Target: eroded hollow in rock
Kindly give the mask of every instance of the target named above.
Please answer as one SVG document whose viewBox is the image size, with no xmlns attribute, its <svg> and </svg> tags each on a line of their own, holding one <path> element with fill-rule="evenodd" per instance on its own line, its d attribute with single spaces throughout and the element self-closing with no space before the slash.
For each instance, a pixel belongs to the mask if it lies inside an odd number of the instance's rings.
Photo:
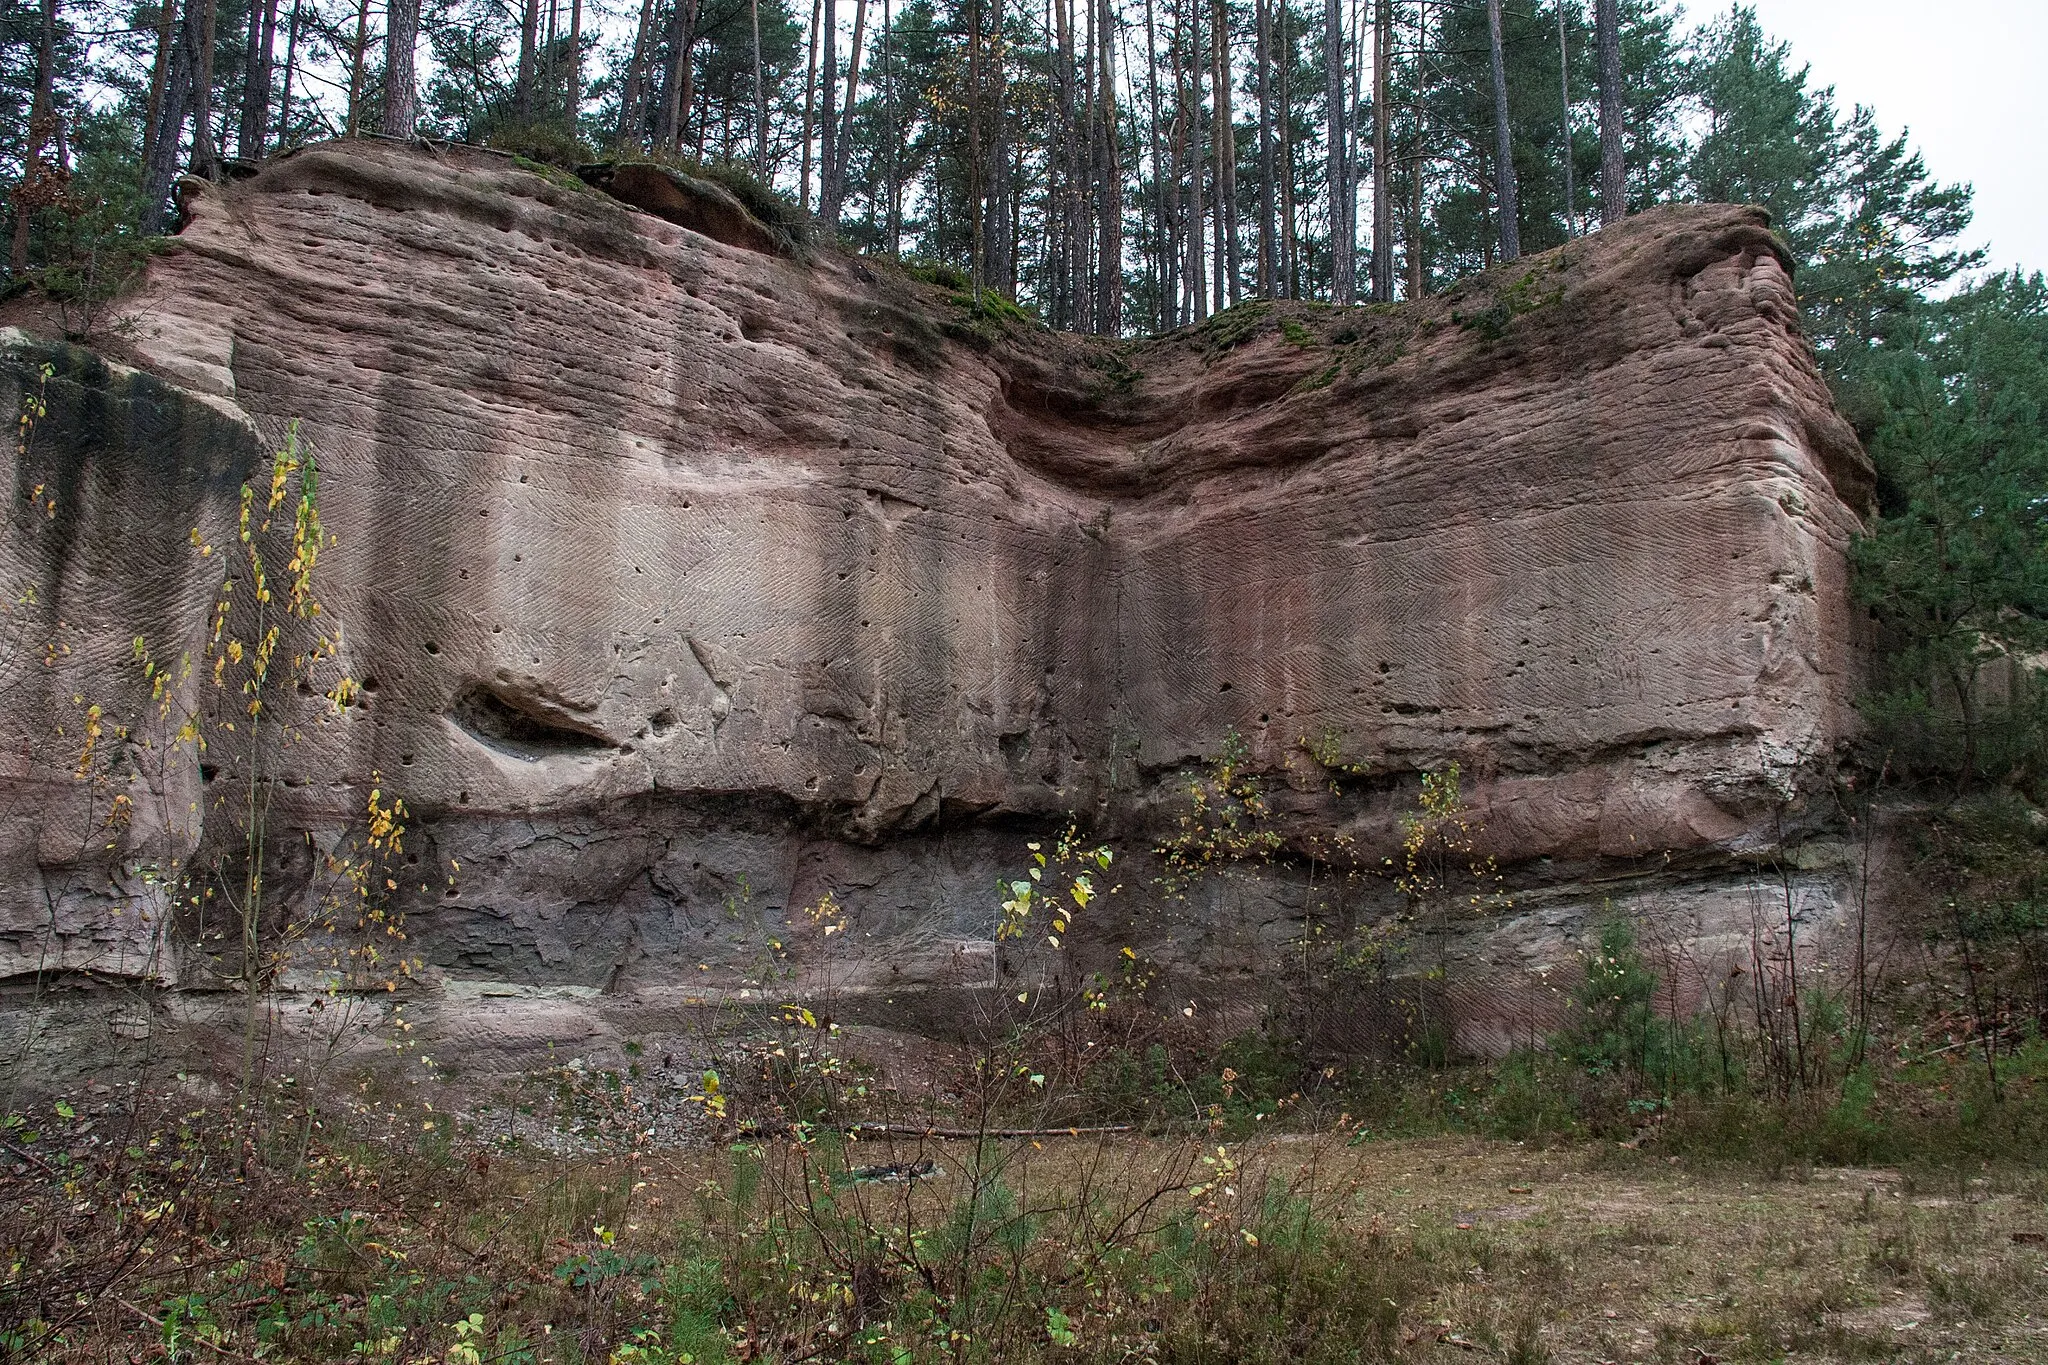
<svg viewBox="0 0 2048 1365">
<path fill-rule="evenodd" d="M 537 758 L 558 754 L 587 754 L 612 749 L 613 745 L 601 734 L 578 728 L 550 709 L 544 713 L 531 699 L 481 682 L 463 691 L 448 710 L 449 719 L 482 744 L 522 757 Z"/>
</svg>

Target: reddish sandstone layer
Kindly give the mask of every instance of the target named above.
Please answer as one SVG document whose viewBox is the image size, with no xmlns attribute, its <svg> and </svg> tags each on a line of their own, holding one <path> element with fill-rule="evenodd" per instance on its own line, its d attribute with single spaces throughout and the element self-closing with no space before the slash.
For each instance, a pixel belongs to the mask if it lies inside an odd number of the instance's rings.
<svg viewBox="0 0 2048 1365">
<path fill-rule="evenodd" d="M 124 308 L 125 356 L 276 442 L 293 419 L 319 454 L 332 551 L 322 569 L 368 702 L 300 749 L 296 820 L 334 822 L 377 772 L 428 815 L 437 854 L 464 862 L 459 892 L 414 907 L 429 955 L 455 975 L 643 987 L 700 958 L 739 877 L 774 916 L 831 886 L 869 925 L 871 972 L 941 979 L 981 953 L 989 878 L 1013 862 L 1016 833 L 1078 810 L 1141 850 L 1184 770 L 1240 735 L 1275 782 L 1289 839 L 1347 833 L 1375 860 L 1420 771 L 1459 761 L 1482 811 L 1485 843 L 1510 868 L 1675 855 L 1698 862 L 1768 846 L 1849 727 L 1853 629 L 1843 559 L 1870 477 L 1802 338 L 1785 258 L 1758 211 L 1723 207 L 1661 209 L 1412 306 L 1346 309 L 1257 304 L 1159 340 L 1116 345 L 973 318 L 947 291 L 829 249 L 799 261 L 761 234 L 672 211 L 730 243 L 482 154 L 367 143 L 318 146 L 189 197 L 190 225 Z M 72 672 L 113 669 L 135 635 L 191 638 L 205 590 L 181 531 L 227 506 L 233 460 L 169 462 L 154 473 L 84 450 L 65 552 L 16 549 L 90 639 Z M 1266 938 L 1304 902 L 1284 872 L 1232 911 Z M 1156 930 L 1189 963 L 1215 968 L 1233 934 L 1211 922 Z M 11 734 L 47 731 L 68 681 L 0 704 Z M 53 814 L 11 825 L 14 867 L 51 864 Z M 1338 796 L 1309 749 L 1369 770 Z M 11 777 L 16 793 L 62 787 L 55 763 Z"/>
</svg>

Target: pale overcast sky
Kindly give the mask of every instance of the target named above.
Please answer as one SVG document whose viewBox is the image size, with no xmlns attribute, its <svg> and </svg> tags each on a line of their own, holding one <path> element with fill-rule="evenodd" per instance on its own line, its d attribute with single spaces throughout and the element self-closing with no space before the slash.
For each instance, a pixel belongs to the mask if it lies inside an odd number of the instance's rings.
<svg viewBox="0 0 2048 1365">
<path fill-rule="evenodd" d="M 1887 133 L 1908 128 L 1932 175 L 1943 182 L 1968 181 L 1975 187 L 1975 237 L 1990 246 L 1992 267 L 2048 270 L 2048 96 L 2048 0 L 1750 0 L 1766 30 L 1791 43 L 1796 57 L 1811 66 L 1815 85 L 1834 85 L 1842 110 L 1858 102 L 1871 106 Z M 1727 8 L 1727 0 L 1695 0 L 1686 6 L 1689 18 L 1698 23 Z"/>
</svg>

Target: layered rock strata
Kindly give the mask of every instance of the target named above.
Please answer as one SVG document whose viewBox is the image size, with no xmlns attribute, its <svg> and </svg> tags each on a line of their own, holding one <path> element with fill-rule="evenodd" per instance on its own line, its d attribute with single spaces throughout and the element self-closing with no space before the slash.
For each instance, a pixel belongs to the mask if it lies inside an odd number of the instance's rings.
<svg viewBox="0 0 2048 1365">
<path fill-rule="evenodd" d="M 1363 309 L 1252 304 L 1160 339 L 1123 344 L 1055 336 L 889 267 L 824 248 L 802 254 L 729 202 L 649 192 L 646 172 L 604 174 L 612 194 L 472 151 L 366 143 L 305 149 L 232 186 L 187 186 L 188 224 L 96 342 L 105 359 L 16 335 L 0 398 L 17 408 L 47 360 L 49 412 L 13 465 L 17 510 L 39 485 L 50 509 L 20 522 L 0 560 L 7 583 L 31 586 L 0 701 L 0 977 L 59 968 L 195 979 L 134 914 L 153 894 L 120 869 L 73 774 L 79 697 L 136 707 L 134 641 L 165 657 L 200 646 L 216 575 L 185 534 L 225 535 L 239 489 L 294 424 L 320 465 L 323 598 L 362 694 L 283 757 L 276 819 L 319 840 L 355 820 L 373 784 L 405 794 L 431 884 L 404 906 L 436 1000 L 549 997 L 492 1036 L 562 1039 L 621 1012 L 753 987 L 760 943 L 782 941 L 790 971 L 922 1027 L 998 977 L 992 886 L 1071 813 L 1123 851 L 1121 896 L 1090 928 L 1095 942 L 1137 944 L 1197 994 L 1248 1002 L 1306 927 L 1395 913 L 1401 898 L 1387 878 L 1330 873 L 1383 868 L 1423 773 L 1459 764 L 1477 841 L 1512 895 L 1452 934 L 1472 1046 L 1541 1025 L 1536 973 L 1557 967 L 1604 904 L 1657 906 L 1675 941 L 1711 946 L 1746 922 L 1765 861 L 1808 825 L 1851 714 L 1856 635 L 1843 557 L 1871 478 L 1802 338 L 1785 251 L 1753 209 L 1663 208 L 1416 304 Z M 1235 745 L 1268 789 L 1280 856 L 1168 900 L 1149 849 L 1176 827 L 1188 775 Z M 788 925 L 829 890 L 851 921 L 829 952 Z M 191 763 L 162 808 L 204 810 L 218 772 Z M 1796 874 L 1797 918 L 1826 915 L 1826 870 Z M 496 1007 L 444 1004 L 442 1028 L 458 1035 Z"/>
</svg>

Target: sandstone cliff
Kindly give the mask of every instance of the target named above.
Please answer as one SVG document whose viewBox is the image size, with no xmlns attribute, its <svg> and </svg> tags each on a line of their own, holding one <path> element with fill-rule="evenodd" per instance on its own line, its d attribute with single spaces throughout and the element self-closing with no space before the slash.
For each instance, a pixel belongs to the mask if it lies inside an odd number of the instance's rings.
<svg viewBox="0 0 2048 1365">
<path fill-rule="evenodd" d="M 1755 862 L 1805 823 L 1851 717 L 1855 636 L 1843 558 L 1870 475 L 1802 340 L 1784 253 L 1752 209 L 1662 209 L 1413 306 L 1251 305 L 1168 337 L 1125 345 L 1052 336 L 886 267 L 823 249 L 803 258 L 733 205 L 610 181 L 611 195 L 478 153 L 366 143 L 308 148 L 230 186 L 188 189 L 189 225 L 122 308 L 98 358 L 16 337 L 0 398 L 15 406 L 47 357 L 50 411 L 13 481 L 54 489 L 54 515 L 0 552 L 0 579 L 36 586 L 30 636 L 63 630 L 75 649 L 48 668 L 17 649 L 0 706 L 9 764 L 0 775 L 0 977 L 54 965 L 177 976 L 129 916 L 149 890 L 110 878 L 105 840 L 79 838 L 74 698 L 132 686 L 131 641 L 195 642 L 212 584 L 185 531 L 228 522 L 236 488 L 295 419 L 318 456 L 332 550 L 321 567 L 362 701 L 290 751 L 278 809 L 295 829 L 345 824 L 377 779 L 415 805 L 426 863 L 462 866 L 408 906 L 413 938 L 448 1000 L 537 993 L 590 998 L 532 1013 L 534 1040 L 601 1028 L 606 1008 L 657 1007 L 743 979 L 735 922 L 771 925 L 831 889 L 854 919 L 834 980 L 899 1010 L 928 990 L 988 981 L 993 880 L 1070 811 L 1127 853 L 1111 942 L 1132 941 L 1219 999 L 1250 998 L 1269 958 L 1326 909 L 1297 858 L 1177 903 L 1153 895 L 1146 849 L 1170 822 L 1184 774 L 1241 736 L 1295 854 L 1344 836 L 1357 863 L 1378 866 L 1423 772 L 1457 761 L 1516 904 L 1460 940 L 1475 965 L 1470 1038 L 1516 1028 L 1513 981 L 1559 958 L 1603 902 L 1657 897 L 1675 938 L 1710 942 L 1745 911 Z M 1344 914 L 1380 913 L 1393 892 L 1364 880 Z M 1797 894 L 1824 916 L 1832 881 L 1803 873 Z"/>
</svg>

